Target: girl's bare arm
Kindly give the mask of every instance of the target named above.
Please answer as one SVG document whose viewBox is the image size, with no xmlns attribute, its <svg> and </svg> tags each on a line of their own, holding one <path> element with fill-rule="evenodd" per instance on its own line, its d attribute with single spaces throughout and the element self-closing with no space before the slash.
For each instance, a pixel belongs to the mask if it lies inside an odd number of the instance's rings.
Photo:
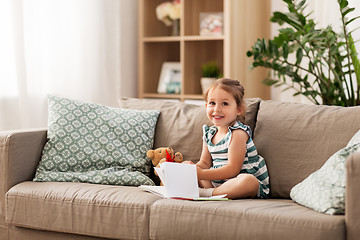
<svg viewBox="0 0 360 240">
<path fill-rule="evenodd" d="M 204 169 L 209 169 L 212 165 L 211 156 L 209 151 L 205 142 L 203 142 L 203 144 L 201 156 L 199 162 L 196 164 L 199 168 Z"/>
<path fill-rule="evenodd" d="M 207 158 L 204 156 L 197 165 L 200 167 L 197 170 L 199 180 L 222 180 L 231 178 L 237 176 L 240 172 L 245 158 L 246 150 L 246 143 L 248 139 L 248 136 L 246 132 L 242 130 L 234 130 L 231 141 L 229 145 L 228 154 L 228 164 L 220 168 L 212 169 L 204 168 Z M 207 149 L 207 151 L 210 157 L 210 164 L 211 162 L 211 156 Z M 203 152 L 201 156 L 203 157 Z M 206 150 L 207 148 L 205 144 Z"/>
</svg>

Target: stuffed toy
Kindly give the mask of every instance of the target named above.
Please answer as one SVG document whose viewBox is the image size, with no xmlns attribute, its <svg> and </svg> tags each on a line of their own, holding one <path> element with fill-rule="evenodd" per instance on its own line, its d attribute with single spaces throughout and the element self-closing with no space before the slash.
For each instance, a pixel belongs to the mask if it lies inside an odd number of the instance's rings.
<svg viewBox="0 0 360 240">
<path fill-rule="evenodd" d="M 176 152 L 175 154 L 174 150 L 170 147 L 163 147 L 152 150 L 148 150 L 146 155 L 147 155 L 148 158 L 151 159 L 152 163 L 155 167 L 159 167 L 160 163 L 165 162 L 176 162 L 181 163 L 183 160 L 183 156 L 180 152 Z M 156 175 L 157 175 L 156 171 L 155 174 Z"/>
<path fill-rule="evenodd" d="M 162 147 L 152 150 L 148 150 L 147 152 L 147 156 L 152 162 L 155 167 L 159 167 L 159 164 L 166 161 L 169 162 L 177 162 L 179 163 L 183 161 L 183 156 L 180 152 L 176 152 L 175 154 L 174 150 L 170 147 Z"/>
</svg>

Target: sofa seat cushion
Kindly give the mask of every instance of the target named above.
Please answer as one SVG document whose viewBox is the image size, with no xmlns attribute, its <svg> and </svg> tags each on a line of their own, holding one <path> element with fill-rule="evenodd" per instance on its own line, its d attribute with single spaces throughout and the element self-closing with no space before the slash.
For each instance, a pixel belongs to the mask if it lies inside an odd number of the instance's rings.
<svg viewBox="0 0 360 240">
<path fill-rule="evenodd" d="M 209 201 L 205 202 L 197 202 L 177 200 L 163 199 L 155 202 L 151 207 L 150 224 L 150 238 L 153 239 L 256 239 L 295 239 L 338 240 L 345 239 L 345 220 L 344 216 L 331 216 L 314 211 L 295 203 L 290 200 L 280 199 L 271 199 L 267 200 L 257 199 L 251 199 L 237 200 L 222 202 Z"/>
<path fill-rule="evenodd" d="M 126 239 L 148 239 L 150 206 L 160 197 L 145 192 L 136 187 L 131 187 L 91 184 L 84 183 L 46 182 L 24 182 L 15 186 L 9 190 L 6 196 L 6 219 L 8 224 L 17 226 L 37 229 L 88 235 L 107 238 Z"/>
</svg>

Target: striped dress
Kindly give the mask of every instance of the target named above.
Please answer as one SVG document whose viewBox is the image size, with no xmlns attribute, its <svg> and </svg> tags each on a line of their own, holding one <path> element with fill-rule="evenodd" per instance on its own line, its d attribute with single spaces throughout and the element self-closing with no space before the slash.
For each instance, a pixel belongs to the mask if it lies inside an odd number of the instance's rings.
<svg viewBox="0 0 360 240">
<path fill-rule="evenodd" d="M 203 139 L 207 145 L 212 158 L 212 162 L 213 166 L 210 168 L 218 168 L 223 166 L 228 163 L 228 148 L 230 143 L 233 130 L 240 129 L 246 132 L 250 136 L 246 144 L 247 152 L 246 150 L 245 158 L 240 174 L 245 173 L 254 175 L 259 181 L 259 190 L 257 196 L 261 198 L 267 198 L 270 191 L 269 178 L 265 161 L 258 153 L 252 139 L 252 133 L 250 127 L 241 123 L 240 121 L 236 121 L 233 126 L 229 126 L 229 131 L 223 139 L 215 145 L 212 143 L 212 139 L 217 132 L 217 128 L 214 126 L 210 127 L 206 125 L 203 126 Z M 222 184 L 227 180 L 215 180 L 214 183 Z"/>
</svg>

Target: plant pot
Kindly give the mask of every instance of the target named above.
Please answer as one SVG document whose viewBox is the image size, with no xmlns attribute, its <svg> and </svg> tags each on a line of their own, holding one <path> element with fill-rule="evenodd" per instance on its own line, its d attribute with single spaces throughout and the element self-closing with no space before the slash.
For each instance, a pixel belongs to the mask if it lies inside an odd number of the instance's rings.
<svg viewBox="0 0 360 240">
<path fill-rule="evenodd" d="M 212 78 L 202 77 L 201 80 L 201 84 L 202 92 L 204 95 L 207 90 L 212 84 L 212 83 L 216 81 L 216 78 Z"/>
</svg>

